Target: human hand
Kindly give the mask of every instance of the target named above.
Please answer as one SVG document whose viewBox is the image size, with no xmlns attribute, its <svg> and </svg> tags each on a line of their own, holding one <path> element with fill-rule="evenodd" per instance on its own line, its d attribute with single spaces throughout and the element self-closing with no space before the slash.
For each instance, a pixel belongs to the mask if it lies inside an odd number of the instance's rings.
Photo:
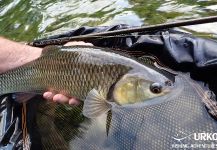
<svg viewBox="0 0 217 150">
<path fill-rule="evenodd" d="M 64 95 L 59 93 L 57 94 L 53 93 L 49 91 L 47 93 L 46 91 L 43 95 L 44 98 L 51 101 L 61 103 L 67 103 L 71 105 L 78 105 L 80 103 L 79 100 L 73 97 L 68 97 Z M 87 45 L 92 46 L 94 45 L 90 43 L 86 43 L 82 41 L 76 41 L 74 42 L 69 42 L 64 45 L 65 46 L 80 45 Z"/>
</svg>

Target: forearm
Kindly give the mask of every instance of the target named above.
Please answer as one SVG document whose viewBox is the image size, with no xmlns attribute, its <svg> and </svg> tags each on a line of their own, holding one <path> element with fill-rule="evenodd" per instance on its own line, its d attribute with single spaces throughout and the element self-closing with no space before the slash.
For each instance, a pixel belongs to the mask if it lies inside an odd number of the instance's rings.
<svg viewBox="0 0 217 150">
<path fill-rule="evenodd" d="M 40 48 L 33 47 L 23 44 L 12 41 L 5 39 L 2 37 L 0 37 L 0 74 L 4 72 L 20 66 L 25 64 L 38 58 L 41 54 L 42 53 L 42 49 Z M 44 98 L 50 100 L 61 103 L 68 103 L 71 105 L 78 105 L 79 103 L 79 101 L 72 97 L 67 97 L 61 94 L 59 94 L 53 93 L 48 91 L 43 94 Z M 69 43 L 65 45 L 71 46 L 69 45 L 93 45 L 89 43 L 79 42 L 72 42 L 74 43 Z M 22 100 L 25 101 L 25 98 L 24 100 L 22 96 Z"/>
<path fill-rule="evenodd" d="M 0 73 L 4 72 L 11 69 L 18 67 L 33 60 L 37 58 L 41 55 L 42 49 L 40 48 L 33 47 L 19 43 L 5 39 L 2 37 L 0 37 Z"/>
</svg>

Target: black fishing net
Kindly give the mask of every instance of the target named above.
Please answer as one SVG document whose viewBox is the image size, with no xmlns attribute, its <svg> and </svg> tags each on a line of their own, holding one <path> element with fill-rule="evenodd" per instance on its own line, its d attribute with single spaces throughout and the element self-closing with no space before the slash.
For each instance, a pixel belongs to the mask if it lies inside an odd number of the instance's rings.
<svg viewBox="0 0 217 150">
<path fill-rule="evenodd" d="M 189 76 L 181 74 L 175 77 L 177 86 L 174 92 L 164 100 L 155 102 L 155 104 L 151 103 L 143 107 L 133 108 L 117 108 L 112 110 L 111 121 L 108 133 L 106 128 L 108 123 L 106 114 L 96 119 L 91 119 L 85 118 L 82 114 L 82 106 L 78 107 L 71 107 L 66 105 L 62 105 L 54 103 L 50 103 L 42 100 L 38 103 L 37 108 L 36 122 L 30 122 L 26 124 L 28 128 L 34 127 L 34 133 L 37 131 L 40 136 L 41 147 L 46 150 L 88 149 L 94 150 L 111 149 L 115 149 L 119 150 L 126 149 L 172 149 L 181 144 L 187 144 L 189 149 L 194 148 L 198 149 L 199 146 L 205 144 L 210 145 L 216 142 L 212 140 L 205 141 L 201 140 L 195 140 L 195 135 L 199 135 L 201 133 L 215 133 L 217 126 L 216 120 L 210 116 L 202 100 L 206 98 L 213 102 L 209 89 L 204 89 L 197 83 L 189 78 Z M 34 97 L 28 105 L 30 106 L 36 99 Z M 34 135 L 30 135 L 34 141 Z M 38 144 L 34 148 L 39 149 Z M 209 146 L 205 146 L 206 149 Z"/>
<path fill-rule="evenodd" d="M 114 48 L 117 50 L 123 49 L 127 53 L 136 57 L 140 57 L 144 55 L 151 54 L 155 56 L 165 65 L 179 72 L 179 75 L 175 78 L 181 81 L 182 85 L 180 88 L 181 92 L 175 92 L 173 96 L 161 102 L 134 109 L 113 109 L 110 116 L 105 115 L 95 119 L 89 119 L 84 117 L 81 112 L 83 106 L 75 107 L 47 102 L 38 95 L 25 104 L 20 104 L 14 101 L 11 95 L 6 99 L 2 96 L 1 101 L 1 149 L 47 149 L 64 149 L 138 149 L 174 149 L 179 148 L 184 145 L 186 149 L 208 149 L 206 147 L 217 148 L 215 137 L 208 140 L 195 140 L 201 137 L 201 133 L 212 134 L 216 132 L 217 128 L 216 119 L 216 108 L 215 95 L 217 91 L 217 84 L 216 73 L 217 65 L 216 61 L 217 55 L 217 42 L 212 40 L 199 38 L 194 37 L 188 34 L 172 30 L 159 31 L 134 34 L 128 36 L 104 38 L 99 38 L 86 42 L 91 42 L 97 46 Z M 117 26 L 103 27 L 82 27 L 64 34 L 53 36 L 48 38 L 51 42 L 61 37 L 68 37 L 90 33 L 129 28 L 126 24 Z M 41 39 L 33 42 L 34 46 L 42 42 L 46 39 Z M 190 72 L 187 75 L 180 72 Z M 198 82 L 193 80 L 201 80 Z"/>
</svg>

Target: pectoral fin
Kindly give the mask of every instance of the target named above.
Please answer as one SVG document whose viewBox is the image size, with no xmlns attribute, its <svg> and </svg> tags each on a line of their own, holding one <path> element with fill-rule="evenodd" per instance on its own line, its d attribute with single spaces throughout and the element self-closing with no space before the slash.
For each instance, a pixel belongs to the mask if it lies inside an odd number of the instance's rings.
<svg viewBox="0 0 217 150">
<path fill-rule="evenodd" d="M 102 93 L 101 93 L 94 89 L 92 89 L 88 94 L 84 102 L 83 109 L 83 115 L 89 118 L 95 118 L 101 115 L 102 114 L 106 113 L 111 109 L 111 105 L 108 103 L 107 102 Z"/>
</svg>

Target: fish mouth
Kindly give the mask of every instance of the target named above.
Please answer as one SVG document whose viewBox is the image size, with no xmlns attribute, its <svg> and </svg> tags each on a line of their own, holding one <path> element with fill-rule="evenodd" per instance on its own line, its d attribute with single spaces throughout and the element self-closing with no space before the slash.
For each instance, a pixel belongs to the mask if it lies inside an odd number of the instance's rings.
<svg viewBox="0 0 217 150">
<path fill-rule="evenodd" d="M 166 94 L 171 92 L 175 87 L 176 86 L 173 85 L 169 86 L 164 86 L 163 89 L 163 93 Z"/>
<path fill-rule="evenodd" d="M 167 81 L 165 81 L 163 88 L 163 93 L 166 94 L 172 91 L 176 86 L 173 84 L 175 83 L 170 80 Z"/>
<path fill-rule="evenodd" d="M 165 95 L 170 93 L 173 89 L 173 87 L 164 87 L 163 90 L 163 94 Z"/>
</svg>

